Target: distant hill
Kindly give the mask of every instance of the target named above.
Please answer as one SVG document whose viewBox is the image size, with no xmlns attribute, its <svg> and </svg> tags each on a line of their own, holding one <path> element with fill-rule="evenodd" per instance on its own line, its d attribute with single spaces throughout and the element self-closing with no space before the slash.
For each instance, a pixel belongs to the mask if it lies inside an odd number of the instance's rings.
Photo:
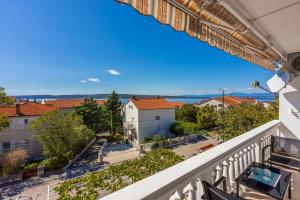
<svg viewBox="0 0 300 200">
<path fill-rule="evenodd" d="M 103 99 L 107 99 L 109 95 L 110 94 L 95 94 L 85 95 L 79 94 L 75 94 L 73 95 L 23 95 L 17 96 L 17 99 L 68 99 L 81 98 L 79 99 L 86 98 Z M 206 99 L 213 98 L 219 96 L 221 96 L 221 94 L 215 94 L 195 95 L 180 95 L 176 96 L 162 95 L 149 95 L 129 94 L 119 94 L 121 99 L 128 99 L 132 97 L 132 96 L 136 96 L 138 98 L 152 98 L 157 97 L 173 99 L 174 98 L 179 99 L 177 98 L 186 99 Z M 249 98 L 262 99 L 274 99 L 274 95 L 267 93 L 231 93 L 229 94 L 225 94 L 227 95 L 236 96 L 244 98 L 249 97 Z"/>
</svg>

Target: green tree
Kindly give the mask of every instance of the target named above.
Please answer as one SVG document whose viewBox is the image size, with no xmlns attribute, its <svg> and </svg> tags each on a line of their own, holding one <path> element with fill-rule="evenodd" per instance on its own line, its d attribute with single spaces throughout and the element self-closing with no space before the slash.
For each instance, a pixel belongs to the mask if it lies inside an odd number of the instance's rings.
<svg viewBox="0 0 300 200">
<path fill-rule="evenodd" d="M 239 105 L 228 107 L 221 117 L 220 117 L 218 121 L 219 127 L 219 131 L 223 136 L 225 140 L 227 140 L 237 136 L 244 133 L 265 123 L 273 119 L 263 106 L 259 104 L 254 104 L 244 103 Z"/>
<path fill-rule="evenodd" d="M 276 120 L 274 119 L 279 119 L 279 100 L 278 98 L 273 102 L 271 102 L 269 107 L 267 107 L 267 111 L 270 116 L 270 118 Z"/>
<path fill-rule="evenodd" d="M 81 116 L 83 120 L 85 125 L 92 130 L 97 133 L 103 131 L 108 130 L 109 126 L 109 120 L 108 122 L 109 117 L 107 113 L 107 111 L 104 107 L 104 106 L 97 104 L 96 101 L 90 98 L 85 98 L 84 103 L 80 105 L 75 108 L 75 113 Z"/>
<path fill-rule="evenodd" d="M 0 131 L 4 128 L 9 126 L 9 120 L 7 116 L 3 115 L 0 114 Z"/>
<path fill-rule="evenodd" d="M 14 103 L 12 99 L 7 96 L 3 88 L 0 87 L 0 106 L 7 105 L 12 105 Z"/>
<path fill-rule="evenodd" d="M 182 106 L 182 108 L 176 111 L 176 120 L 181 121 L 189 122 L 193 122 L 196 123 L 197 121 L 197 114 L 198 108 L 193 105 L 189 104 L 186 104 Z"/>
<path fill-rule="evenodd" d="M 197 113 L 197 122 L 200 128 L 200 129 L 207 130 L 211 130 L 215 128 L 216 128 L 217 124 L 218 114 L 215 110 L 213 106 L 206 105 L 206 106 L 199 108 L 198 112 Z"/>
<path fill-rule="evenodd" d="M 4 88 L 1 88 L 0 86 L 0 106 L 6 106 L 11 105 L 13 104 L 13 100 L 11 98 L 7 97 L 6 92 L 5 94 Z M 9 121 L 8 117 L 0 114 L 0 131 L 4 128 L 9 126 Z"/>
<path fill-rule="evenodd" d="M 178 121 L 174 123 L 173 123 L 170 128 L 170 132 L 176 134 L 174 135 L 178 136 L 193 134 L 198 134 L 202 131 L 197 123 L 189 122 Z"/>
<path fill-rule="evenodd" d="M 67 114 L 62 112 L 56 111 L 52 111 L 40 117 L 31 123 L 31 130 L 35 131 L 38 141 L 42 144 L 44 157 L 48 158 L 49 165 L 53 165 L 53 169 L 54 168 L 62 167 L 64 165 L 85 147 L 88 142 L 94 137 L 95 137 L 95 133 L 91 130 L 87 128 L 87 126 L 83 125 L 83 121 L 80 116 L 73 114 Z"/>
<path fill-rule="evenodd" d="M 114 90 L 109 97 L 105 105 L 108 112 L 109 118 L 109 122 L 111 129 L 111 133 L 114 134 L 118 131 L 121 131 L 122 127 L 123 120 L 122 113 L 122 104 L 120 98 L 120 97 Z"/>
</svg>

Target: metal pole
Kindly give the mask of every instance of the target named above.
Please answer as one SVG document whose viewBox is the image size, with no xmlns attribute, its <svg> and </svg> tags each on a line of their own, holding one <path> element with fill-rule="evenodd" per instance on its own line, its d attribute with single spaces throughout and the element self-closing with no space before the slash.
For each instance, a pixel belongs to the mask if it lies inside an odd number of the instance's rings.
<svg viewBox="0 0 300 200">
<path fill-rule="evenodd" d="M 50 200 L 50 185 L 48 185 L 48 191 L 47 196 L 47 200 Z"/>
<path fill-rule="evenodd" d="M 112 110 L 110 110 L 110 118 L 111 130 L 111 134 L 113 134 L 113 125 L 112 114 Z"/>
</svg>

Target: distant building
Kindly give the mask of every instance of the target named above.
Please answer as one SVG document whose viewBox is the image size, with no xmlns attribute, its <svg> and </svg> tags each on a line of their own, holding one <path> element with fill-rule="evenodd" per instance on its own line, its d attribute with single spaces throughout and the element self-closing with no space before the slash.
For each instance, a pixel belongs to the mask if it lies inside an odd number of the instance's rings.
<svg viewBox="0 0 300 200">
<path fill-rule="evenodd" d="M 43 100 L 42 103 L 43 104 L 47 105 L 52 106 L 60 110 L 69 111 L 74 111 L 75 107 L 80 105 L 85 101 L 82 99 L 57 99 L 55 100 L 46 100 L 48 101 Z M 102 105 L 107 101 L 105 100 L 96 100 L 96 103 Z"/>
<path fill-rule="evenodd" d="M 125 106 L 125 120 L 124 125 L 125 133 L 129 139 L 139 144 L 144 142 L 145 137 L 148 137 L 159 134 L 160 135 L 166 135 L 169 131 L 170 126 L 175 122 L 175 106 L 171 103 L 161 98 L 154 98 L 140 99 L 133 97 Z"/>
<path fill-rule="evenodd" d="M 19 147 L 25 149 L 28 153 L 31 158 L 36 158 L 41 156 L 42 152 L 40 144 L 36 140 L 33 133 L 28 130 L 28 124 L 42 115 L 48 112 L 57 109 L 53 107 L 32 102 L 26 102 L 22 103 L 17 103 L 11 106 L 0 106 L 0 115 L 4 115 L 9 117 L 10 123 L 9 127 L 3 129 L 0 133 L 0 152 L 5 152 Z"/>
<path fill-rule="evenodd" d="M 241 98 L 234 96 L 224 96 L 224 107 L 226 108 L 230 106 L 233 106 L 238 105 L 242 103 L 248 102 L 249 103 L 256 103 L 258 102 L 254 99 L 250 98 Z M 208 105 L 212 106 L 217 110 L 222 109 L 223 107 L 223 97 L 216 97 L 218 98 L 214 98 L 207 100 L 203 101 L 198 104 L 194 104 L 195 106 L 200 108 L 205 106 Z"/>
<path fill-rule="evenodd" d="M 169 102 L 170 104 L 174 106 L 175 110 L 177 110 L 181 108 L 182 108 L 183 104 L 184 105 L 186 104 L 183 102 Z"/>
</svg>

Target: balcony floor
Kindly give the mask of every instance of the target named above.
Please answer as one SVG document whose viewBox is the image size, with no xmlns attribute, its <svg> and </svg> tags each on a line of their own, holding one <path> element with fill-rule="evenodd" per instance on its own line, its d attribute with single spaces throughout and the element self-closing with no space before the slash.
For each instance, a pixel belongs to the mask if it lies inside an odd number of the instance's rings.
<svg viewBox="0 0 300 200">
<path fill-rule="evenodd" d="M 300 199 L 300 173 L 297 173 L 293 172 L 292 177 L 292 200 L 296 200 Z M 245 191 L 242 195 L 242 197 L 248 200 L 274 200 L 274 199 L 265 195 L 263 195 L 252 190 L 248 189 L 246 189 L 246 193 Z M 288 197 L 287 192 L 284 199 L 287 200 L 288 200 Z"/>
</svg>

